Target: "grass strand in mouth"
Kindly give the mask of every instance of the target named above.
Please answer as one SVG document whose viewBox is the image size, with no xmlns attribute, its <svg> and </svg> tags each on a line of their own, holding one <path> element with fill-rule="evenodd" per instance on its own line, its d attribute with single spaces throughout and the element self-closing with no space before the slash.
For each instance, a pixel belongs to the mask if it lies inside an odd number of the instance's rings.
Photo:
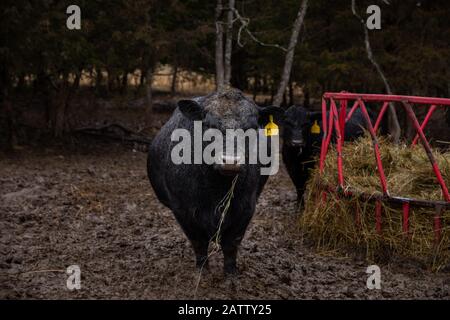
<svg viewBox="0 0 450 320">
<path fill-rule="evenodd" d="M 219 203 L 217 207 L 215 209 L 215 214 L 219 213 L 220 215 L 220 219 L 217 231 L 213 237 L 212 236 L 213 242 L 217 245 L 219 245 L 220 237 L 220 233 L 223 222 L 225 218 L 225 216 L 229 209 L 234 193 L 234 189 L 239 175 L 237 174 L 233 179 L 231 186 L 229 190 Z"/>
<path fill-rule="evenodd" d="M 231 201 L 233 197 L 234 193 L 235 186 L 237 182 L 239 175 L 237 174 L 233 179 L 231 186 L 227 193 L 225 195 L 219 202 L 214 211 L 214 214 L 220 214 L 220 218 L 218 227 L 216 232 L 211 239 L 213 244 L 213 248 L 205 260 L 200 268 L 194 292 L 194 298 L 196 298 L 198 289 L 201 279 L 201 277 L 204 266 L 210 257 L 220 251 L 220 233 L 223 222 L 231 204 Z"/>
<path fill-rule="evenodd" d="M 320 250 L 334 250 L 343 253 L 356 252 L 371 262 L 384 261 L 401 257 L 414 260 L 437 271 L 450 263 L 450 210 L 443 211 L 441 218 L 441 235 L 439 243 L 435 242 L 434 217 L 436 213 L 434 208 L 420 208 L 411 205 L 409 220 L 409 231 L 407 235 L 403 232 L 402 206 L 382 202 L 382 233 L 378 234 L 375 227 L 375 202 L 353 197 L 344 199 L 333 193 L 327 193 L 327 200 L 320 205 L 318 203 L 323 185 L 338 186 L 337 162 L 335 146 L 330 146 L 323 174 L 320 176 L 317 168 L 312 173 L 305 196 L 305 211 L 300 219 L 300 224 L 306 236 L 311 239 Z M 391 144 L 386 138 L 380 137 L 381 159 L 386 176 L 388 188 L 391 195 L 416 199 L 443 201 L 443 194 L 428 158 L 422 146 L 398 145 Z M 372 141 L 366 136 L 354 142 L 345 142 L 343 150 L 344 188 L 371 195 L 382 194 L 379 178 L 375 162 Z M 446 184 L 450 186 L 450 152 L 442 152 L 435 150 L 433 152 Z M 355 223 L 357 213 L 359 217 L 359 223 Z"/>
</svg>

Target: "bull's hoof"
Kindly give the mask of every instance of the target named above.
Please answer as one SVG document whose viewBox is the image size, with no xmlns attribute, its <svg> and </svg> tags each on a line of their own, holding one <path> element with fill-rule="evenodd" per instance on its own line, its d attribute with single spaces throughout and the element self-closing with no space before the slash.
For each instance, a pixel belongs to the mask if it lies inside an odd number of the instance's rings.
<svg viewBox="0 0 450 320">
<path fill-rule="evenodd" d="M 237 265 L 225 265 L 224 268 L 224 272 L 225 276 L 234 276 L 238 275 L 239 272 L 237 267 L 235 266 Z"/>
</svg>

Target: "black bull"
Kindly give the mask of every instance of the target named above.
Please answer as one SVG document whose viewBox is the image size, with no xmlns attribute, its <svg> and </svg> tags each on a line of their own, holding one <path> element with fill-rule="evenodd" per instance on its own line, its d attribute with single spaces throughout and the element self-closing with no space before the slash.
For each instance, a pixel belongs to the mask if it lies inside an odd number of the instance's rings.
<svg viewBox="0 0 450 320">
<path fill-rule="evenodd" d="M 192 132 L 196 120 L 201 121 L 204 128 L 214 128 L 224 132 L 228 129 L 254 129 L 263 128 L 271 114 L 277 122 L 283 112 L 280 108 L 272 107 L 261 108 L 243 95 L 240 91 L 232 89 L 224 92 L 216 92 L 204 97 L 180 101 L 172 116 L 155 137 L 150 147 L 148 158 L 148 175 L 152 186 L 159 200 L 172 211 L 181 227 L 193 246 L 198 267 L 207 266 L 208 249 L 210 242 L 216 240 L 220 243 L 224 258 L 224 273 L 237 273 L 236 262 L 237 250 L 255 210 L 256 202 L 268 177 L 260 174 L 261 164 L 222 165 L 194 164 L 174 164 L 170 156 L 174 142 L 170 141 L 173 130 L 182 128 Z M 222 210 L 227 204 L 223 203 L 224 196 L 233 188 L 233 196 L 229 199 L 229 208 L 223 217 Z M 231 157 L 224 153 L 223 158 Z"/>
<path fill-rule="evenodd" d="M 323 138 L 322 119 L 322 112 L 311 112 L 300 106 L 292 106 L 285 112 L 285 119 L 283 127 L 283 147 L 282 151 L 283 161 L 287 169 L 288 173 L 296 188 L 297 194 L 297 201 L 300 205 L 301 203 L 305 189 L 305 185 L 310 175 L 310 170 L 314 167 L 316 163 L 314 159 L 320 152 L 321 143 Z M 346 141 L 353 140 L 365 134 L 364 130 L 367 126 L 361 110 L 357 109 L 346 124 L 344 135 Z M 370 114 L 372 121 L 374 116 Z"/>
</svg>

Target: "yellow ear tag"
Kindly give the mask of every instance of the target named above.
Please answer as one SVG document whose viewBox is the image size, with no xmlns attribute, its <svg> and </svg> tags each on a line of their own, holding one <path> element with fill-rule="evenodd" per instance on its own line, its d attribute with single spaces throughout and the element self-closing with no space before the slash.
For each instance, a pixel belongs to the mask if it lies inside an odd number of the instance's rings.
<svg viewBox="0 0 450 320">
<path fill-rule="evenodd" d="M 277 135 L 279 134 L 279 130 L 277 125 L 273 122 L 273 117 L 271 114 L 269 117 L 269 122 L 265 127 L 265 136 L 272 136 Z"/>
<path fill-rule="evenodd" d="M 311 133 L 316 134 L 320 134 L 321 130 L 319 124 L 318 126 L 317 120 L 315 120 L 313 126 L 311 128 Z"/>
</svg>

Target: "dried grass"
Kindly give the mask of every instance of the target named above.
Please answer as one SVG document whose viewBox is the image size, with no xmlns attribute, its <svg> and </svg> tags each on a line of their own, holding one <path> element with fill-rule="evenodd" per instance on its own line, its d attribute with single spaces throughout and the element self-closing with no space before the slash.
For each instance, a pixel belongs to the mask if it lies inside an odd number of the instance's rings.
<svg viewBox="0 0 450 320">
<path fill-rule="evenodd" d="M 371 262 L 379 261 L 394 256 L 408 257 L 424 263 L 437 271 L 450 262 L 450 211 L 444 211 L 441 220 L 442 230 L 440 242 L 435 242 L 434 224 L 435 209 L 430 208 L 411 207 L 409 222 L 409 234 L 402 232 L 402 208 L 398 205 L 383 203 L 382 224 L 382 233 L 378 234 L 375 227 L 375 203 L 358 197 L 340 198 L 338 194 L 327 193 L 326 202 L 319 201 L 324 185 L 337 186 L 337 158 L 334 146 L 330 146 L 323 175 L 319 176 L 317 168 L 313 173 L 309 182 L 305 202 L 305 211 L 300 220 L 302 228 L 307 236 L 314 240 L 319 250 L 338 250 L 342 252 L 357 252 Z M 393 145 L 383 138 L 379 140 L 382 161 L 388 183 L 390 195 L 426 200 L 443 200 L 442 192 L 427 156 L 422 146 Z M 346 143 L 343 149 L 343 156 L 345 187 L 360 193 L 373 194 L 381 194 L 381 190 L 371 138 L 365 137 L 351 143 Z M 447 185 L 450 185 L 450 152 L 444 153 L 433 151 Z"/>
</svg>

